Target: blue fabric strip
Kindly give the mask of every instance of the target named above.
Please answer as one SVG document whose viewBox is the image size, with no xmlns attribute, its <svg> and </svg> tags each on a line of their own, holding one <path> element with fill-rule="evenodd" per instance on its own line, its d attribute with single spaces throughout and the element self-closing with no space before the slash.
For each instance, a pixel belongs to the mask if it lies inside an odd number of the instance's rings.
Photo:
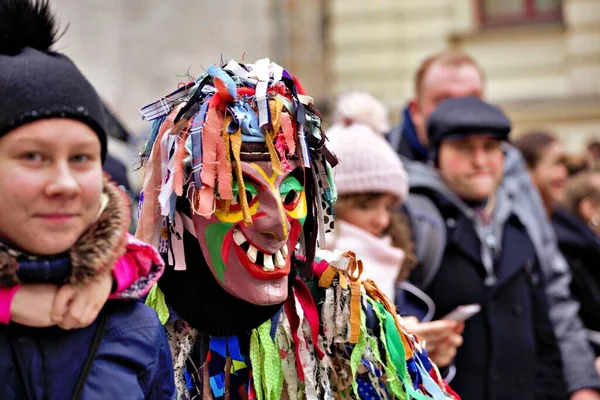
<svg viewBox="0 0 600 400">
<path fill-rule="evenodd" d="M 210 384 L 212 392 L 215 397 L 219 397 L 224 395 L 224 374 L 223 372 L 219 374 L 211 377 L 210 378 Z"/>
<path fill-rule="evenodd" d="M 208 71 L 207 69 L 208 74 L 215 78 L 218 78 L 226 84 L 227 90 L 231 97 L 236 98 L 237 96 L 237 92 L 236 85 L 232 78 L 223 69 L 216 67 L 214 64 L 209 66 Z"/>
<path fill-rule="evenodd" d="M 234 360 L 239 361 L 244 361 L 244 357 L 242 356 L 239 341 L 237 336 L 234 335 L 227 338 L 228 355 Z"/>
<path fill-rule="evenodd" d="M 210 351 L 218 353 L 221 356 L 225 358 L 227 355 L 227 337 L 211 336 L 210 339 Z"/>
</svg>

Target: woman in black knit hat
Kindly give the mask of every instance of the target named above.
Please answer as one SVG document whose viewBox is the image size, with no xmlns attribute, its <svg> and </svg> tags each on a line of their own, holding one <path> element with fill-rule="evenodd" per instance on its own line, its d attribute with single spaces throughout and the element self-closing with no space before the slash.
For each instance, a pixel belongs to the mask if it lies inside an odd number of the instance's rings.
<svg viewBox="0 0 600 400">
<path fill-rule="evenodd" d="M 123 192 L 102 175 L 102 162 L 106 156 L 105 116 L 99 97 L 88 81 L 67 57 L 49 49 L 55 39 L 56 28 L 47 1 L 0 0 L 0 213 L 0 398 L 4 400 L 19 399 L 170 399 L 174 390 L 166 338 L 154 311 L 135 300 L 144 295 L 163 272 L 163 263 L 154 248 L 127 235 L 130 219 L 129 204 Z"/>
</svg>

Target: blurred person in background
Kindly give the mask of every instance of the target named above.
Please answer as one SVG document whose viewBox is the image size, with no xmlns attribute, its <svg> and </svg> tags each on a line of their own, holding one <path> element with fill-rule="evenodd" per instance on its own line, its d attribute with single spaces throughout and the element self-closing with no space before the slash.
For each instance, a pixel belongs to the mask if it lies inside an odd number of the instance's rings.
<svg viewBox="0 0 600 400">
<path fill-rule="evenodd" d="M 504 159 L 501 143 L 508 140 L 510 122 L 499 109 L 472 96 L 444 100 L 428 118 L 429 164 L 420 163 L 409 172 L 411 193 L 421 196 L 421 201 L 431 203 L 447 224 L 445 247 L 442 260 L 425 291 L 436 305 L 435 318 L 442 318 L 460 306 L 478 304 L 481 311 L 466 320 L 463 335 L 464 343 L 458 350 L 455 362 L 456 374 L 451 384 L 463 400 L 488 399 L 565 399 L 567 395 L 563 378 L 560 354 L 548 315 L 544 283 L 537 251 L 530 236 L 522 223 L 518 206 L 501 185 Z"/>
<path fill-rule="evenodd" d="M 380 101 L 366 93 L 354 92 L 342 95 L 337 102 L 334 124 L 327 132 L 329 147 L 336 155 L 340 161 L 334 172 L 336 185 L 339 197 L 334 206 L 336 217 L 336 229 L 327 238 L 327 248 L 341 250 L 352 249 L 365 265 L 365 278 L 372 278 L 389 299 L 396 299 L 396 286 L 404 281 L 416 264 L 410 229 L 406 216 L 396 211 L 406 198 L 408 190 L 407 176 L 401 161 L 383 137 L 389 129 L 388 111 Z M 462 342 L 461 335 L 463 324 L 456 321 L 440 321 L 419 323 L 415 317 L 404 317 L 411 331 L 418 334 L 426 343 L 426 348 L 432 360 L 441 368 L 450 364 Z M 404 301 L 400 310 L 408 311 Z M 419 291 L 420 296 L 427 296 Z"/>
<path fill-rule="evenodd" d="M 570 177 L 580 172 L 590 169 L 591 165 L 588 161 L 588 155 L 584 152 L 581 153 L 569 154 L 566 155 L 566 165 L 569 177 Z"/>
<path fill-rule="evenodd" d="M 120 189 L 121 188 L 132 199 L 137 198 L 136 194 L 132 192 L 132 187 L 129 179 L 128 172 L 131 168 L 131 165 L 122 161 L 115 155 L 111 155 L 109 150 L 107 158 L 103 165 L 104 171 L 108 173 Z M 109 108 L 105 104 L 104 108 L 107 119 L 107 132 L 109 136 L 109 141 L 115 141 L 126 146 L 130 140 L 130 135 L 121 122 Z"/>
<path fill-rule="evenodd" d="M 591 168 L 600 168 L 600 140 L 591 140 L 587 146 L 587 150 L 588 162 Z"/>
<path fill-rule="evenodd" d="M 553 214 L 552 222 L 556 232 L 560 249 L 567 259 L 571 267 L 573 279 L 571 283 L 571 287 L 573 294 L 581 304 L 580 316 L 588 331 L 590 341 L 595 351 L 596 357 L 600 356 L 600 200 L 600 171 L 590 171 L 581 172 L 568 179 L 562 208 L 557 208 Z M 597 369 L 600 362 L 600 358 L 597 358 Z"/>
<path fill-rule="evenodd" d="M 520 150 L 528 167 L 531 178 L 541 197 L 548 217 L 552 216 L 555 208 L 560 203 L 564 201 L 565 195 L 565 186 L 568 174 L 567 163 L 567 157 L 562 143 L 552 133 L 539 131 L 527 133 L 512 142 L 513 146 Z"/>
<path fill-rule="evenodd" d="M 526 211 L 523 221 L 541 257 L 540 261 L 543 273 L 547 277 L 546 292 L 550 309 L 550 316 L 564 362 L 564 371 L 571 399 L 600 399 L 600 379 L 594 368 L 594 354 L 586 340 L 586 333 L 578 316 L 578 304 L 572 298 L 569 287 L 570 281 L 569 268 L 558 248 L 557 241 L 546 214 L 540 197 L 535 190 L 520 152 L 508 144 L 503 143 L 504 161 L 504 171 L 502 185 L 519 203 L 519 208 Z M 431 56 L 422 62 L 415 75 L 415 96 L 403 111 L 401 124 L 390 131 L 387 138 L 403 160 L 409 176 L 409 185 L 412 178 L 412 168 L 421 168 L 420 164 L 427 163 L 429 159 L 429 139 L 427 135 L 426 120 L 440 102 L 449 98 L 468 96 L 484 97 L 484 72 L 472 57 L 459 51 L 450 50 Z M 411 275 L 411 282 L 423 289 L 429 284 L 432 274 L 439 266 L 439 261 L 442 257 L 444 235 L 439 235 L 447 223 L 432 218 L 424 213 L 413 213 L 410 208 L 411 196 L 409 195 L 407 208 L 415 234 L 427 233 L 430 237 L 419 243 L 432 243 L 430 247 L 417 245 L 419 260 L 419 265 Z"/>
</svg>

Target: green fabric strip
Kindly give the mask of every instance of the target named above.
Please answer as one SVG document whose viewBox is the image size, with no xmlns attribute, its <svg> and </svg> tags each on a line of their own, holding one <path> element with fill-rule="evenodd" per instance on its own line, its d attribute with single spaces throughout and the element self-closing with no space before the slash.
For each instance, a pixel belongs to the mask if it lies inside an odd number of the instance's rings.
<svg viewBox="0 0 600 400">
<path fill-rule="evenodd" d="M 359 399 L 358 391 L 357 376 L 357 372 L 358 366 L 361 361 L 363 354 L 367 344 L 365 336 L 366 328 L 366 318 L 361 306 L 360 312 L 361 314 L 361 322 L 359 336 L 358 340 L 352 351 L 351 356 L 351 370 L 353 378 L 352 382 L 352 386 L 354 394 Z"/>
<path fill-rule="evenodd" d="M 164 296 L 164 294 L 158 286 L 158 284 L 154 284 L 149 292 L 147 297 L 144 303 L 155 310 L 159 318 L 160 324 L 164 325 L 167 323 L 170 315 Z"/>
<path fill-rule="evenodd" d="M 256 394 L 258 400 L 264 400 L 262 381 L 262 369 L 261 367 L 264 362 L 261 354 L 259 340 L 259 335 L 257 329 L 253 329 L 251 334 L 250 347 L 250 358 L 252 369 L 252 374 L 253 384 Z"/>
<path fill-rule="evenodd" d="M 388 378 L 387 387 L 389 391 L 395 398 L 403 400 L 407 398 L 407 396 L 403 388 L 404 387 L 402 377 L 397 376 L 397 370 L 392 360 L 392 357 L 388 348 L 384 327 L 385 323 L 384 321 L 385 315 L 378 306 L 380 304 L 369 298 L 368 300 L 372 307 L 379 322 L 380 328 L 380 341 L 383 347 L 385 354 L 386 362 L 384 366 L 385 371 Z"/>
<path fill-rule="evenodd" d="M 283 389 L 283 371 L 279 354 L 279 350 L 270 336 L 271 326 L 271 321 L 268 320 L 252 331 L 250 345 L 250 358 L 253 376 L 254 386 L 258 400 L 280 400 Z"/>
<path fill-rule="evenodd" d="M 258 333 L 263 364 L 262 363 L 263 375 L 263 385 L 265 393 L 265 398 L 268 400 L 280 400 L 283 388 L 283 371 L 279 354 L 278 348 L 275 344 L 270 335 L 271 327 L 271 321 L 269 320 L 258 327 Z"/>
<path fill-rule="evenodd" d="M 413 398 L 419 400 L 428 400 L 429 397 L 414 389 L 407 367 L 405 359 L 405 354 L 401 338 L 394 321 L 394 317 L 384 308 L 382 304 L 376 303 L 381 312 L 385 315 L 384 322 L 388 347 L 396 367 L 399 372 L 402 379 L 405 384 L 404 386 L 409 399 Z"/>
</svg>

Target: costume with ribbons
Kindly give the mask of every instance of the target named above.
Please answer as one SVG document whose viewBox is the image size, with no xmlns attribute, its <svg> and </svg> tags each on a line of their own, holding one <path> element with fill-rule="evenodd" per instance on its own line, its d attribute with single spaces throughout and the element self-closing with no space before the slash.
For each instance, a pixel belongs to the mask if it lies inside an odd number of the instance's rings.
<svg viewBox="0 0 600 400">
<path fill-rule="evenodd" d="M 137 236 L 158 247 L 167 264 L 166 272 L 145 301 L 157 311 L 169 338 L 179 399 L 343 399 L 453 399 L 458 398 L 443 381 L 417 338 L 405 330 L 393 305 L 372 281 L 360 279 L 363 264 L 352 252 L 332 253 L 319 250 L 317 245 L 333 227 L 333 202 L 337 199 L 332 169 L 338 160 L 326 149 L 318 112 L 295 77 L 281 67 L 267 59 L 244 65 L 231 61 L 222 67 L 210 66 L 204 75 L 140 110 L 145 119 L 153 121 L 153 128 L 142 154 L 146 167 Z M 248 287 L 236 286 L 236 279 L 247 274 Z"/>
</svg>

